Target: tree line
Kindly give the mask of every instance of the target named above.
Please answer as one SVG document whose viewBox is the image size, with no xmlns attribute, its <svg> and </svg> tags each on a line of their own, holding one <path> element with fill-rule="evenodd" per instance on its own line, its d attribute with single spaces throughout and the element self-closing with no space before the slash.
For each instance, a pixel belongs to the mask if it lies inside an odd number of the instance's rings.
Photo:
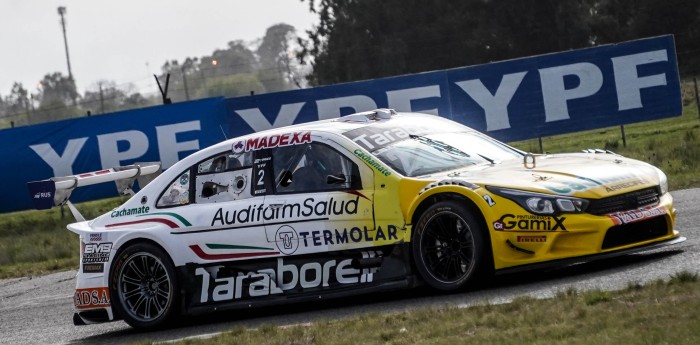
<svg viewBox="0 0 700 345">
<path fill-rule="evenodd" d="M 309 38 L 301 41 L 303 48 L 299 57 L 311 63 L 313 70 L 308 78 L 311 85 L 323 85 L 458 67 L 619 42 L 640 38 L 671 34 L 675 36 L 679 66 L 683 77 L 700 73 L 700 1 L 693 0 L 434 0 L 429 2 L 413 0 L 300 0 L 308 2 L 309 10 L 319 15 L 319 24 L 307 32 Z"/>
<path fill-rule="evenodd" d="M 158 77 L 161 83 L 170 75 L 168 96 L 173 102 L 216 96 L 231 97 L 331 84 L 466 66 L 668 34 L 674 34 L 681 76 L 688 77 L 700 74 L 700 0 L 434 0 L 429 2 L 413 0 L 302 0 L 318 17 L 319 23 L 306 32 L 306 37 L 297 37 L 295 28 L 284 23 L 269 27 L 264 37 L 254 42 L 234 41 L 209 55 L 164 62 Z M 16 82 L 8 96 L 0 96 L 0 128 L 44 122 L 89 114 L 97 114 L 153 105 L 161 102 L 159 95 L 142 95 L 131 85 L 118 85 L 110 81 L 100 81 L 79 95 L 73 80 L 59 72 L 45 75 L 37 89 L 33 91 Z"/>
<path fill-rule="evenodd" d="M 304 77 L 306 66 L 301 66 L 290 53 L 297 49 L 296 31 L 293 26 L 281 23 L 269 27 L 263 38 L 249 43 L 239 40 L 229 42 L 225 48 L 215 50 L 212 54 L 200 57 L 187 57 L 181 62 L 174 60 L 167 61 L 161 66 L 158 80 L 164 88 L 169 74 L 168 95 L 172 102 L 218 96 L 233 97 L 257 93 L 280 91 L 307 86 Z M 160 94 L 143 95 L 132 84 L 118 85 L 113 81 L 103 80 L 89 86 L 83 94 L 78 93 L 75 81 L 63 73 L 55 72 L 45 75 L 35 90 L 30 90 L 20 83 L 15 82 L 8 96 L 0 96 L 0 128 L 33 124 L 81 116 L 94 115 L 155 105 L 162 102 Z"/>
</svg>

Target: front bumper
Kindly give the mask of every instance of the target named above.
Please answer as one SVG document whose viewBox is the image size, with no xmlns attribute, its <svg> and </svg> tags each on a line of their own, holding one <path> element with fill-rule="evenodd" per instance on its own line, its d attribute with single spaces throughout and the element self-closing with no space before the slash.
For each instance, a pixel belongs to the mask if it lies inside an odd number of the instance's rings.
<svg viewBox="0 0 700 345">
<path fill-rule="evenodd" d="M 518 205 L 506 199 L 499 198 L 494 209 L 496 219 L 489 224 L 494 258 L 494 268 L 498 271 L 506 272 L 527 269 L 517 267 L 538 267 L 565 264 L 569 261 L 579 262 L 592 260 L 597 257 L 605 258 L 608 253 L 618 255 L 647 248 L 658 244 L 665 245 L 678 243 L 682 237 L 674 228 L 676 213 L 671 195 L 667 193 L 660 197 L 657 204 L 633 210 L 602 215 L 584 214 L 563 214 L 559 216 L 535 216 L 524 211 Z"/>
<path fill-rule="evenodd" d="M 681 236 L 664 241 L 653 243 L 642 246 L 597 254 L 556 260 L 501 269 L 496 271 L 497 275 L 514 273 L 519 272 L 566 266 L 580 263 L 598 261 L 645 251 L 648 251 L 676 244 L 686 241 L 685 237 Z"/>
</svg>

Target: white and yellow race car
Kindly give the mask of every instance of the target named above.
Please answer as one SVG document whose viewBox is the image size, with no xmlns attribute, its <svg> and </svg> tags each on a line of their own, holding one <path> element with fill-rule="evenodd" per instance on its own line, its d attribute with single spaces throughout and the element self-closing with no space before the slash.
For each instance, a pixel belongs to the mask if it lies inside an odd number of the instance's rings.
<svg viewBox="0 0 700 345">
<path fill-rule="evenodd" d="M 649 164 L 600 150 L 568 154 L 534 155 L 522 152 L 467 127 L 437 116 L 380 109 L 337 118 L 270 130 L 225 141 L 188 156 L 163 172 L 119 207 L 95 219 L 71 224 L 67 228 L 80 236 L 81 260 L 75 295 L 76 325 L 122 319 L 136 328 L 155 328 L 176 315 L 301 301 L 410 287 L 421 283 L 443 291 L 463 289 L 485 275 L 593 260 L 685 241 L 674 228 L 675 211 L 664 173 Z M 130 190 L 134 180 L 160 171 L 160 165 L 148 163 L 35 182 L 46 189 L 33 195 L 34 199 L 49 199 L 55 205 L 68 203 L 79 221 L 82 217 L 68 201 L 70 191 L 79 186 L 116 180 L 121 190 Z"/>
</svg>

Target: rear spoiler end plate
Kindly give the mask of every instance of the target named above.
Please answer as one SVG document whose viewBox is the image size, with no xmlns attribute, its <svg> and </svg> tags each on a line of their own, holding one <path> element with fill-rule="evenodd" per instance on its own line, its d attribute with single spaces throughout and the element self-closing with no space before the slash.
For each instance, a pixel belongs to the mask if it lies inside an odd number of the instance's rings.
<svg viewBox="0 0 700 345">
<path fill-rule="evenodd" d="M 45 180 L 28 182 L 29 193 L 35 208 L 38 209 L 49 209 L 55 206 L 68 205 L 77 220 L 84 220 L 83 218 L 69 201 L 70 195 L 75 188 L 107 182 L 115 182 L 119 195 L 134 195 L 133 186 L 134 182 L 138 181 L 140 189 L 149 183 L 159 175 L 161 171 L 161 162 L 149 162 L 145 163 L 137 163 L 127 166 L 123 166 L 91 172 L 68 176 L 56 177 Z"/>
</svg>

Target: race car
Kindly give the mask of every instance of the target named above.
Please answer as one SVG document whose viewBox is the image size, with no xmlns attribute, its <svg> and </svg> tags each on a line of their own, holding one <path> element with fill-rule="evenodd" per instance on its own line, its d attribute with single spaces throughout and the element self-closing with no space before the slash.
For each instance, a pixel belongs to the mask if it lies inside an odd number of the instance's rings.
<svg viewBox="0 0 700 345">
<path fill-rule="evenodd" d="M 686 240 L 673 228 L 676 213 L 664 173 L 656 167 L 606 151 L 590 149 L 580 153 L 535 155 L 518 150 L 472 129 L 439 116 L 380 109 L 331 119 L 274 129 L 227 140 L 190 155 L 162 172 L 158 163 L 146 163 L 29 183 L 37 203 L 67 204 L 79 221 L 67 227 L 80 237 L 80 267 L 76 279 L 74 323 L 83 324 L 122 319 L 135 328 L 158 328 L 177 315 L 313 300 L 414 287 L 423 284 L 441 291 L 463 290 L 488 275 L 596 260 L 677 243 Z M 118 208 L 87 222 L 67 199 L 75 187 L 115 180 L 120 190 L 130 192 L 137 178 L 141 189 Z M 141 179 L 160 173 L 149 181 Z"/>
</svg>

